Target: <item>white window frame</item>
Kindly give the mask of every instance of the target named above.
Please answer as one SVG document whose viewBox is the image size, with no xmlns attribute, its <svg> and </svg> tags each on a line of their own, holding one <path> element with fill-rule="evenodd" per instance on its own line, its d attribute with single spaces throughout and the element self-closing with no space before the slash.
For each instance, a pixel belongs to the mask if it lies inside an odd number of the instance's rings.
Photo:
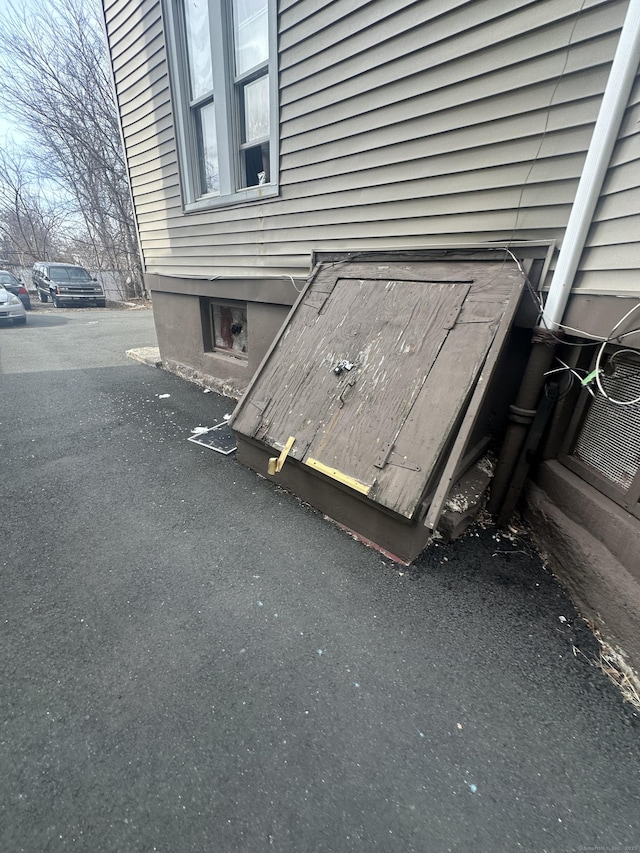
<svg viewBox="0 0 640 853">
<path fill-rule="evenodd" d="M 173 112 L 184 209 L 189 212 L 275 197 L 279 193 L 278 179 L 279 149 L 277 47 L 277 23 L 276 0 L 268 0 L 269 51 L 268 72 L 270 103 L 269 163 L 270 182 L 257 186 L 241 187 L 241 121 L 235 86 L 231 0 L 208 0 L 213 73 L 215 92 L 214 102 L 220 183 L 220 193 L 202 193 L 196 124 L 193 109 L 190 103 L 188 59 L 186 53 L 186 43 L 180 7 L 181 0 L 163 0 L 163 12 L 173 105 Z"/>
</svg>

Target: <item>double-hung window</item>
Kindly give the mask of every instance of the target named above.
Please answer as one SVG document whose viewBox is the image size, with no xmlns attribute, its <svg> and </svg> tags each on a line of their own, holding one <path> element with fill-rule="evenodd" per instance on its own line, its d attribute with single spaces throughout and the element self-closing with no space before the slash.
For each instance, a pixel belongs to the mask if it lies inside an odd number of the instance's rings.
<svg viewBox="0 0 640 853">
<path fill-rule="evenodd" d="M 184 202 L 187 210 L 266 197 L 277 193 L 277 97 L 275 19 L 275 0 L 165 0 L 165 20 Z"/>
</svg>

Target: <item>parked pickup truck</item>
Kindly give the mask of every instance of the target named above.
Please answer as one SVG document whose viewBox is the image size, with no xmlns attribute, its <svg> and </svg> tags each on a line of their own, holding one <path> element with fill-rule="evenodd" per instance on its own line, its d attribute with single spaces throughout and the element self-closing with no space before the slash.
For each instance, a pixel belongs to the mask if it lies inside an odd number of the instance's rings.
<svg viewBox="0 0 640 853">
<path fill-rule="evenodd" d="M 90 301 L 98 307 L 105 307 L 105 294 L 102 285 L 85 269 L 79 266 L 61 263 L 40 262 L 33 265 L 32 280 L 36 288 L 40 301 L 46 303 L 50 298 L 55 308 L 65 304 L 85 304 Z"/>
</svg>

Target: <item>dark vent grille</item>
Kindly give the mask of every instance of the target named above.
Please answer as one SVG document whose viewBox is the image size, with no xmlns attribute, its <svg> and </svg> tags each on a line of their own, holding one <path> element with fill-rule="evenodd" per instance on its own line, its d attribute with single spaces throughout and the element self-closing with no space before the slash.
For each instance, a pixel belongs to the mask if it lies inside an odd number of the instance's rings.
<svg viewBox="0 0 640 853">
<path fill-rule="evenodd" d="M 597 397 L 592 401 L 575 446 L 574 455 L 624 491 L 628 490 L 640 467 L 640 403 L 628 406 L 617 406 L 598 393 Z M 603 378 L 602 384 L 608 395 L 617 400 L 630 400 L 640 396 L 640 361 L 630 355 L 615 356 L 615 371 L 612 376 Z"/>
</svg>

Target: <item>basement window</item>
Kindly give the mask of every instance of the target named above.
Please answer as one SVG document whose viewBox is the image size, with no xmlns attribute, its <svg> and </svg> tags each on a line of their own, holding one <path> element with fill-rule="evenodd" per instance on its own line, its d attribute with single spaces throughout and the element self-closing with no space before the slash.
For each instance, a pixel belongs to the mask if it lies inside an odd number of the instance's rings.
<svg viewBox="0 0 640 853">
<path fill-rule="evenodd" d="M 246 358 L 248 349 L 247 310 L 246 303 L 237 303 L 213 301 L 210 304 L 212 342 L 214 351 L 222 351 L 239 358 Z"/>
<path fill-rule="evenodd" d="M 568 452 L 562 459 L 564 464 L 600 491 L 640 518 L 640 403 L 632 405 L 618 405 L 597 391 L 594 399 L 585 390 L 576 411 L 569 434 L 573 436 Z M 622 403 L 640 397 L 640 354 L 626 349 L 609 348 L 602 363 L 604 374 L 601 381 L 607 396 Z"/>
</svg>

